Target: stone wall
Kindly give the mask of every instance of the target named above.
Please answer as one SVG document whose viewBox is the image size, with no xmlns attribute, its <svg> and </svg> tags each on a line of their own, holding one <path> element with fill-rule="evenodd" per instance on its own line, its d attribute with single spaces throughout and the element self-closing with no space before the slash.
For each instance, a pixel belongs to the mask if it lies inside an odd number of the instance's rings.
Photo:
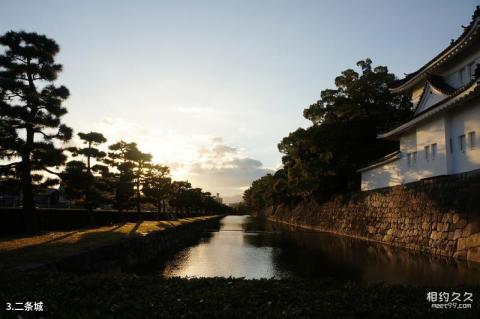
<svg viewBox="0 0 480 319">
<path fill-rule="evenodd" d="M 322 204 L 311 201 L 302 202 L 295 207 L 279 206 L 268 210 L 264 213 L 268 219 L 294 225 L 388 244 L 433 254 L 480 262 L 480 173 L 476 172 L 441 177 L 389 188 L 342 195 Z"/>
</svg>

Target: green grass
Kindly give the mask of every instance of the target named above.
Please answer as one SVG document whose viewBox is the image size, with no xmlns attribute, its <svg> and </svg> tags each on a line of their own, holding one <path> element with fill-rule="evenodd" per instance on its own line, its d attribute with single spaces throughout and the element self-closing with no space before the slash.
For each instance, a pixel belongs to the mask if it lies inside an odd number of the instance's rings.
<svg viewBox="0 0 480 319">
<path fill-rule="evenodd" d="M 79 276 L 59 273 L 33 273 L 27 274 L 12 273 L 0 275 L 0 304 L 3 309 L 6 302 L 42 301 L 45 306 L 44 318 L 247 318 L 444 318 L 478 318 L 479 310 L 480 287 L 427 288 L 381 285 L 366 286 L 358 283 L 341 283 L 330 280 L 315 281 L 293 280 L 249 280 L 220 278 L 208 279 L 165 279 L 157 275 L 139 276 L 128 274 L 95 274 Z M 431 309 L 430 303 L 425 300 L 427 291 L 466 291 L 474 293 L 473 309 L 465 310 L 441 310 Z M 2 309 L 4 315 L 20 315 L 24 318 L 29 318 L 29 314 L 25 312 L 18 313 L 7 312 Z"/>
<path fill-rule="evenodd" d="M 146 221 L 135 223 L 127 223 L 104 227 L 88 228 L 73 231 L 61 232 L 50 232 L 28 237 L 13 237 L 0 239 L 0 269 L 8 269 L 27 264 L 49 262 L 47 261 L 57 260 L 82 251 L 109 244 L 116 241 L 135 236 L 143 236 L 152 232 L 162 231 L 168 228 L 176 227 L 181 225 L 212 218 L 212 216 L 204 216 L 202 217 L 196 217 L 180 219 L 171 221 Z"/>
</svg>

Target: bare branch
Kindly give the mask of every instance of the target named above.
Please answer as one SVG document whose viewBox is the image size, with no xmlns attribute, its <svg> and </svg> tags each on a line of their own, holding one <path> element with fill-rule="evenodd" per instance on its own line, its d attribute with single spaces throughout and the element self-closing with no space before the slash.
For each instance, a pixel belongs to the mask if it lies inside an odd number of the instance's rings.
<svg viewBox="0 0 480 319">
<path fill-rule="evenodd" d="M 49 173 L 60 177 L 61 173 L 59 172 L 55 172 L 45 167 L 41 167 L 42 169 Z"/>
</svg>

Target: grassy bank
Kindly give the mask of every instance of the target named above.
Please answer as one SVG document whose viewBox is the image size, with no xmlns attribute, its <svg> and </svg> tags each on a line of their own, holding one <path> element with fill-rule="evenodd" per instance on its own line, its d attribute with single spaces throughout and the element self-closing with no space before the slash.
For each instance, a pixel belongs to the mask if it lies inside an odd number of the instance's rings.
<svg viewBox="0 0 480 319">
<path fill-rule="evenodd" d="M 217 318 L 282 317 L 305 318 L 312 317 L 333 318 L 468 318 L 477 318 L 480 311 L 479 303 L 477 299 L 480 295 L 480 287 L 432 288 L 420 288 L 382 285 L 366 286 L 354 283 L 345 284 L 330 280 L 316 281 L 288 280 L 196 279 L 164 279 L 157 275 L 139 276 L 128 274 L 104 274 L 77 276 L 69 274 L 35 273 L 25 274 L 14 273 L 0 276 L 0 298 L 3 315 L 20 315 L 24 318 L 34 317 L 33 313 L 5 311 L 5 302 L 43 301 L 45 310 L 41 315 L 47 318 L 146 318 L 154 317 L 165 318 Z M 444 310 L 432 309 L 426 298 L 427 291 L 463 291 L 473 292 L 474 299 L 473 308 L 465 310 Z"/>
<path fill-rule="evenodd" d="M 0 269 L 11 269 L 23 265 L 38 263 L 43 263 L 61 259 L 80 252 L 109 244 L 116 241 L 137 236 L 144 236 L 152 232 L 156 232 L 194 222 L 213 218 L 212 216 L 186 218 L 169 221 L 146 221 L 134 223 L 126 223 L 103 227 L 88 228 L 72 231 L 47 232 L 33 236 L 21 236 L 0 238 Z"/>
</svg>

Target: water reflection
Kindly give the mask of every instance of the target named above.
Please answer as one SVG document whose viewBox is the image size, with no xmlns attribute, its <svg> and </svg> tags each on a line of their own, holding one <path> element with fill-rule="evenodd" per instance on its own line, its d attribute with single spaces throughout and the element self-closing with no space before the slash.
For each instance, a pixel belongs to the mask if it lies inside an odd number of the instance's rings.
<svg viewBox="0 0 480 319">
<path fill-rule="evenodd" d="M 211 232 L 198 243 L 158 262 L 156 266 L 165 276 L 200 277 L 215 277 L 276 278 L 294 277 L 311 278 L 332 277 L 342 280 L 350 280 L 370 282 L 382 282 L 421 285 L 453 285 L 465 283 L 480 283 L 480 266 L 447 258 L 434 257 L 384 245 L 329 234 L 308 231 L 280 224 L 263 221 L 246 216 L 228 216 L 221 220 L 220 230 Z"/>
</svg>

